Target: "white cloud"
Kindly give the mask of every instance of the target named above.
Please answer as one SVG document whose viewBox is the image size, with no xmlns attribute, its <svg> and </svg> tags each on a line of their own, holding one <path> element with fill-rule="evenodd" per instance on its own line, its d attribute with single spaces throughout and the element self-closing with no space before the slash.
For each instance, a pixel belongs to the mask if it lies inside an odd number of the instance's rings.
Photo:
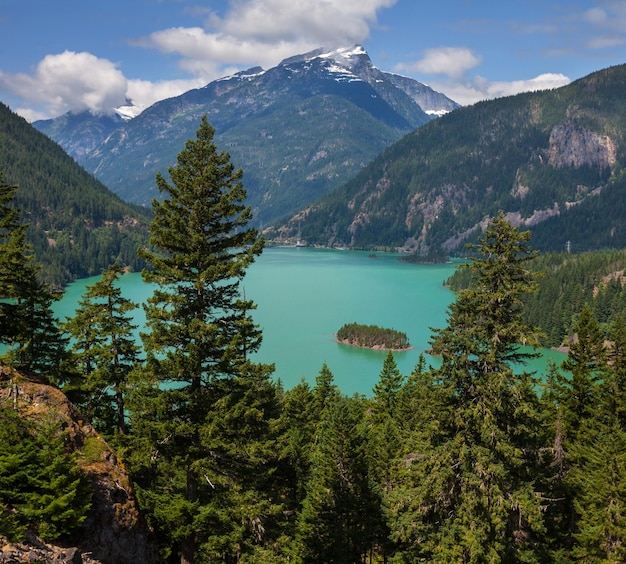
<svg viewBox="0 0 626 564">
<path fill-rule="evenodd" d="M 142 111 L 156 102 L 168 98 L 174 97 L 192 89 L 204 86 L 206 83 L 202 78 L 196 79 L 153 82 L 136 79 L 132 79 L 128 81 L 127 97 L 131 100 L 136 111 L 135 113 Z"/>
<path fill-rule="evenodd" d="M 114 63 L 106 59 L 100 59 L 89 53 L 66 51 L 60 54 L 48 55 L 37 65 L 33 75 L 0 73 L 0 83 L 3 88 L 25 101 L 45 108 L 45 112 L 32 110 L 32 115 L 36 116 L 45 113 L 49 115 L 59 115 L 69 111 L 79 112 L 89 110 L 95 113 L 110 113 L 112 108 L 125 103 L 127 80 Z"/>
<path fill-rule="evenodd" d="M 474 76 L 471 80 L 456 82 L 452 81 L 432 82 L 428 83 L 434 89 L 444 93 L 450 98 L 462 105 L 469 105 L 484 100 L 513 95 L 525 92 L 557 88 L 569 84 L 571 79 L 561 73 L 546 73 L 527 80 L 505 81 L 490 81 L 479 75 Z"/>
<path fill-rule="evenodd" d="M 118 64 L 85 52 L 78 53 L 70 51 L 46 56 L 31 74 L 0 74 L 0 86 L 32 108 L 17 110 L 29 120 L 57 116 L 68 111 L 78 112 L 88 110 L 94 113 L 110 113 L 113 108 L 124 106 L 130 98 L 134 107 L 131 111 L 142 110 L 161 99 L 178 95 L 191 88 L 202 86 L 213 80 L 254 65 L 269 67 L 290 56 L 323 46 L 330 47 L 362 42 L 368 38 L 371 27 L 377 25 L 377 15 L 380 10 L 394 5 L 397 0 L 325 0 L 321 2 L 306 0 L 233 0 L 223 17 L 207 9 L 196 9 L 191 15 L 204 18 L 204 27 L 175 27 L 158 31 L 131 43 L 136 46 L 153 49 L 179 57 L 179 67 L 188 73 L 189 79 L 153 82 L 125 77 Z"/>
<path fill-rule="evenodd" d="M 223 17 L 211 12 L 205 20 L 205 27 L 186 28 L 178 27 L 157 31 L 135 43 L 142 46 L 181 56 L 180 66 L 186 70 L 201 74 L 208 79 L 218 78 L 214 72 L 224 64 L 235 65 L 260 65 L 267 68 L 290 56 L 323 46 L 332 47 L 363 42 L 368 38 L 371 27 L 377 23 L 377 14 L 380 9 L 394 5 L 397 0 L 329 0 L 313 3 L 308 0 L 249 0 L 231 3 L 231 8 Z"/>
<path fill-rule="evenodd" d="M 427 81 L 433 89 L 444 93 L 450 98 L 462 105 L 468 105 L 484 100 L 516 94 L 529 91 L 535 91 L 554 88 L 566 85 L 571 80 L 563 74 L 549 73 L 542 74 L 528 80 L 504 81 L 491 81 L 480 75 L 469 76 L 471 70 L 479 66 L 482 62 L 482 56 L 465 47 L 444 47 L 425 50 L 422 58 L 413 62 L 397 64 L 395 68 L 396 72 L 406 72 L 412 75 L 426 74 L 443 76 L 441 80 Z M 423 80 L 418 75 L 416 80 Z"/>
<path fill-rule="evenodd" d="M 482 62 L 482 57 L 473 53 L 470 49 L 462 47 L 448 47 L 447 46 L 425 50 L 423 59 L 410 63 L 401 63 L 395 67 L 400 72 L 405 71 L 429 74 L 438 74 L 445 75 L 456 81 L 460 80 L 467 75 L 468 71 L 477 66 Z"/>
<path fill-rule="evenodd" d="M 593 34 L 586 42 L 586 46 L 593 50 L 598 50 L 609 49 L 620 46 L 626 45 L 626 2 L 623 0 L 599 0 L 598 5 L 588 10 L 579 17 L 586 24 L 590 24 Z"/>
</svg>

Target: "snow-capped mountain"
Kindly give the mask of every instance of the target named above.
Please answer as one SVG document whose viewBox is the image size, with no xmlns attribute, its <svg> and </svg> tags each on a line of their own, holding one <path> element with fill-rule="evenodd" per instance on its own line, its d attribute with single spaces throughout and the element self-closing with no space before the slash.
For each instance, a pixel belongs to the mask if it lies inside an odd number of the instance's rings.
<svg viewBox="0 0 626 564">
<path fill-rule="evenodd" d="M 244 182 L 258 221 L 265 223 L 294 210 L 343 184 L 390 144 L 431 119 L 433 111 L 447 111 L 457 106 L 454 102 L 416 81 L 381 71 L 373 65 L 366 51 L 360 46 L 333 50 L 321 49 L 286 59 L 274 68 L 266 70 L 257 67 L 214 81 L 202 88 L 159 102 L 107 134 L 100 144 L 85 151 L 77 151 L 78 140 L 72 139 L 73 154 L 81 164 L 121 197 L 134 203 L 147 204 L 158 195 L 154 180 L 156 172 L 166 173 L 187 139 L 194 137 L 202 115 L 206 114 L 215 128 L 217 148 L 229 151 L 233 163 L 244 170 Z M 70 146 L 71 131 L 64 129 L 64 137 L 48 124 L 48 134 L 65 146 Z"/>
</svg>

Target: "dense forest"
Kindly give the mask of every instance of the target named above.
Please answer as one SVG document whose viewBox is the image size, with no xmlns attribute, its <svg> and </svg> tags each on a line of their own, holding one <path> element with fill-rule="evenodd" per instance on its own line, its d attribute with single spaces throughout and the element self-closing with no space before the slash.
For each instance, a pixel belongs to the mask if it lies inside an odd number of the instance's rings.
<svg viewBox="0 0 626 564">
<path fill-rule="evenodd" d="M 539 376 L 520 369 L 541 340 L 541 331 L 525 320 L 525 305 L 537 290 L 540 269 L 528 267 L 534 259 L 529 233 L 518 230 L 499 213 L 490 223 L 464 268 L 471 276 L 449 308 L 445 327 L 432 330 L 431 348 L 440 361 L 435 368 L 421 358 L 410 375 L 400 374 L 390 350 L 370 397 L 343 395 L 334 383 L 332 372 L 323 364 L 313 386 L 303 381 L 288 391 L 272 380 L 272 366 L 253 362 L 249 355 L 261 345 L 262 333 L 253 320 L 254 304 L 243 296 L 239 285 L 248 267 L 262 251 L 263 241 L 249 223 L 241 174 L 213 144 L 214 131 L 203 118 L 195 139 L 188 141 L 170 172 L 171 183 L 159 174 L 156 186 L 169 197 L 153 205 L 150 245 L 141 249 L 145 277 L 156 289 L 145 305 L 147 324 L 142 335 L 142 354 L 132 338 L 132 303 L 121 297 L 115 283 L 120 268 L 113 264 L 98 283 L 88 287 L 74 318 L 57 327 L 48 307 L 55 296 L 39 278 L 15 204 L 15 185 L 0 185 L 0 339 L 7 347 L 1 363 L 59 385 L 114 446 L 132 474 L 141 508 L 159 543 L 164 562 L 342 563 L 623 562 L 626 558 L 626 411 L 626 322 L 621 315 L 607 322 L 613 339 L 607 344 L 595 312 L 581 302 L 572 327 L 577 336 L 564 363 Z M 42 493 L 49 492 L 41 461 L 56 460 L 61 473 L 68 461 L 58 456 L 60 431 L 53 433 L 21 428 L 6 405 L 0 438 L 0 533 L 11 539 L 23 538 L 27 531 L 68 541 L 88 508 L 79 481 L 68 474 L 58 492 L 76 497 L 75 520 L 62 519 L 68 506 L 52 504 L 41 512 L 13 477 L 19 455 L 25 458 L 33 439 L 50 454 L 30 455 Z"/>
<path fill-rule="evenodd" d="M 110 264 L 116 262 L 139 271 L 144 264 L 137 258 L 137 248 L 147 243 L 150 217 L 148 210 L 125 203 L 84 170 L 55 143 L 0 103 L 0 169 L 3 173 L 5 182 L 17 185 L 16 201 L 22 215 L 22 221 L 29 224 L 27 238 L 38 261 L 42 266 L 45 279 L 58 285 L 77 279 L 99 274 Z"/>
<path fill-rule="evenodd" d="M 599 324 L 606 339 L 611 340 L 610 328 L 613 321 L 620 316 L 626 316 L 626 288 L 624 288 L 626 267 L 626 250 L 606 250 L 577 254 L 564 252 L 539 254 L 529 264 L 529 268 L 540 275 L 540 283 L 537 291 L 529 295 L 525 301 L 524 310 L 524 321 L 540 328 L 543 333 L 542 342 L 543 346 L 556 347 L 566 345 L 575 333 L 575 324 L 580 313 L 585 306 L 592 311 Z M 470 285 L 471 276 L 467 270 L 459 270 L 446 282 L 455 292 Z"/>
</svg>

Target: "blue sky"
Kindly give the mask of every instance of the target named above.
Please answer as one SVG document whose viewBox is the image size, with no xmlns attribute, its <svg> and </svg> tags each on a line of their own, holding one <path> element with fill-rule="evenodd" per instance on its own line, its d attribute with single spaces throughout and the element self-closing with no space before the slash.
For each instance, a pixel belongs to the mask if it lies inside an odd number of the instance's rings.
<svg viewBox="0 0 626 564">
<path fill-rule="evenodd" d="M 409 76 L 427 84 L 463 104 L 529 90 L 560 86 L 602 68 L 626 62 L 626 0 L 146 0 L 0 0 L 0 100 L 29 120 L 58 116 L 68 111 L 108 112 L 130 100 L 138 109 L 240 70 L 258 65 L 269 69 L 284 58 L 320 47 L 364 45 L 377 68 Z"/>
</svg>

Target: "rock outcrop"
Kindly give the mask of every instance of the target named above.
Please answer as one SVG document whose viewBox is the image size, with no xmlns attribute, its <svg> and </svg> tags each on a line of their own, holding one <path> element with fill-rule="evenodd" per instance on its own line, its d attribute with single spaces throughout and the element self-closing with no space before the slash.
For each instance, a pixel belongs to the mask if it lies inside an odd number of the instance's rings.
<svg viewBox="0 0 626 564">
<path fill-rule="evenodd" d="M 60 549 L 34 541 L 23 545 L 9 545 L 4 542 L 4 548 L 0 554 L 0 562 L 29 561 L 63 562 L 136 563 L 148 564 L 160 561 L 157 548 L 150 530 L 142 519 L 129 476 L 122 463 L 107 443 L 88 422 L 84 421 L 75 407 L 59 389 L 45 384 L 32 382 L 4 367 L 0 369 L 0 402 L 6 406 L 12 406 L 23 417 L 34 420 L 43 419 L 57 422 L 59 430 L 65 432 L 67 448 L 77 453 L 81 469 L 88 476 L 92 490 L 92 507 L 75 542 L 75 551 L 66 548 Z M 37 551 L 49 550 L 48 558 L 31 560 L 14 560 L 16 554 L 36 556 Z"/>
</svg>

